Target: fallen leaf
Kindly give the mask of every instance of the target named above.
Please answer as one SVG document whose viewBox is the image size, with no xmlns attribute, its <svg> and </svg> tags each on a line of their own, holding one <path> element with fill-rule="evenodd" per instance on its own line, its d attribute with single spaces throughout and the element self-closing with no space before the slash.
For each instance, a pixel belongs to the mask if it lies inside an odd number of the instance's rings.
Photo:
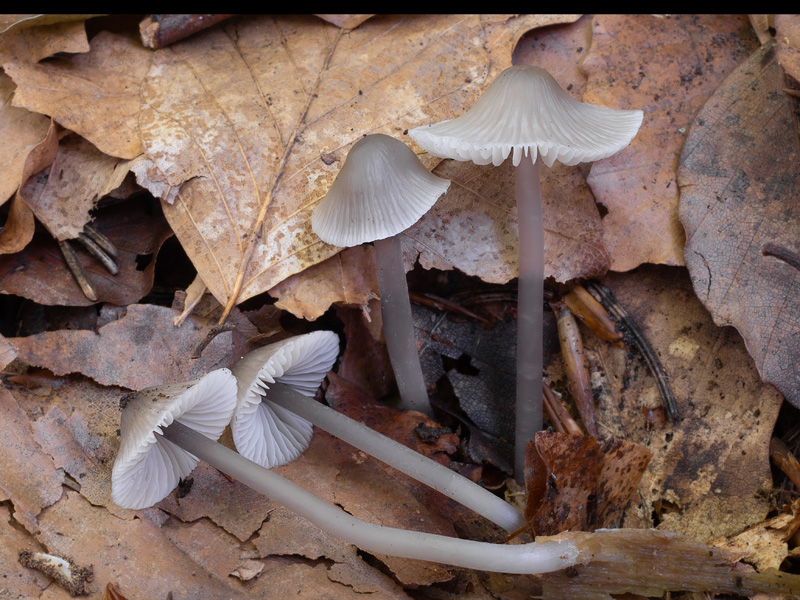
<svg viewBox="0 0 800 600">
<path fill-rule="evenodd" d="M 16 353 L 11 345 L 6 338 L 0 335 L 0 371 L 4 370 L 16 357 Z"/>
<path fill-rule="evenodd" d="M 43 64 L 31 64 L 21 61 L 8 62 L 3 67 L 18 86 L 14 98 L 14 105 L 51 116 L 60 124 L 87 139 L 102 152 L 119 158 L 132 159 L 143 152 L 137 123 L 140 107 L 140 86 L 150 66 L 152 51 L 146 50 L 133 38 L 102 31 L 91 41 L 91 52 L 67 57 L 60 57 Z"/>
<path fill-rule="evenodd" d="M 74 244 L 76 252 L 98 294 L 99 301 L 123 306 L 138 301 L 148 293 L 152 287 L 157 255 L 161 246 L 172 234 L 158 207 L 134 199 L 99 210 L 93 225 L 113 243 L 120 253 L 116 261 L 120 271 L 116 276 L 112 275 L 78 243 Z M 34 235 L 32 242 L 21 252 L 11 255 L 0 256 L 0 291 L 24 297 L 45 305 L 87 306 L 95 303 L 84 295 L 67 266 L 57 244 L 44 231 Z"/>
<path fill-rule="evenodd" d="M 50 127 L 50 120 L 43 115 L 13 106 L 12 102 L 15 86 L 10 77 L 5 72 L 0 72 L 0 139 L 5 140 L 0 149 L 0 204 L 5 203 L 14 193 L 18 188 L 22 180 L 22 173 L 26 157 L 33 148 L 44 140 Z"/>
<path fill-rule="evenodd" d="M 603 221 L 605 244 L 611 258 L 611 270 L 626 271 L 646 262 L 676 265 L 683 264 L 684 233 L 678 217 L 679 195 L 676 176 L 681 149 L 686 139 L 686 130 L 710 94 L 758 45 L 745 15 L 595 15 L 591 47 L 582 65 L 589 77 L 583 101 L 616 108 L 645 110 L 643 125 L 629 147 L 612 157 L 593 163 L 587 180 L 597 201 L 608 209 Z"/>
<path fill-rule="evenodd" d="M 99 199 L 109 194 L 121 185 L 128 172 L 128 162 L 102 153 L 82 137 L 75 135 L 69 135 L 60 140 L 55 158 L 35 196 L 23 193 L 24 198 L 38 220 L 42 222 L 55 239 L 61 241 L 76 238 L 91 218 L 89 213 Z"/>
<path fill-rule="evenodd" d="M 679 176 L 681 191 L 681 219 L 687 234 L 686 259 L 695 292 L 719 325 L 733 325 L 742 335 L 764 381 L 773 383 L 794 406 L 800 406 L 800 326 L 795 317 L 800 311 L 800 298 L 795 291 L 800 278 L 797 268 L 775 256 L 766 255 L 765 246 L 772 243 L 795 257 L 799 249 L 800 229 L 796 208 L 798 195 L 797 130 L 791 104 L 784 93 L 784 71 L 775 59 L 775 45 L 760 48 L 721 85 L 696 118 L 682 154 Z"/>
<path fill-rule="evenodd" d="M 99 597 L 105 582 L 113 581 L 128 598 L 166 598 L 170 592 L 178 598 L 243 600 L 252 597 L 232 579 L 211 575 L 179 546 L 175 545 L 160 527 L 147 519 L 123 520 L 109 513 L 105 509 L 92 506 L 77 493 L 67 490 L 63 501 L 57 503 L 42 517 L 39 538 L 51 553 L 68 556 L 78 564 L 92 564 L 94 578 L 90 591 Z"/>
<path fill-rule="evenodd" d="M 316 16 L 343 29 L 354 29 L 374 15 L 370 14 L 316 14 Z"/>
<path fill-rule="evenodd" d="M 593 436 L 573 435 L 540 431 L 526 448 L 525 467 L 525 481 L 527 493 L 525 516 L 536 536 L 551 535 L 564 531 L 590 531 L 617 526 L 617 522 L 637 488 L 650 459 L 650 452 L 641 446 L 622 440 L 610 439 L 600 444 Z"/>
<path fill-rule="evenodd" d="M 83 21 L 92 15 L 77 15 L 9 15 L 9 17 L 21 17 L 11 23 L 7 18 L 0 25 L 0 64 L 15 61 L 33 63 L 60 52 L 79 53 L 88 52 L 89 46 Z"/>
<path fill-rule="evenodd" d="M 285 279 L 269 291 L 270 295 L 277 299 L 276 307 L 290 312 L 298 317 L 313 321 L 324 313 L 333 303 L 366 306 L 371 299 L 378 297 L 378 287 L 373 246 L 369 245 L 362 245 L 347 249 L 321 262 Z"/>
<path fill-rule="evenodd" d="M 33 212 L 23 196 L 23 189 L 26 183 L 42 170 L 50 165 L 56 156 L 58 142 L 55 124 L 51 121 L 48 131 L 44 139 L 30 149 L 25 158 L 21 175 L 20 186 L 11 203 L 7 219 L 0 233 L 0 254 L 5 254 L 17 252 L 23 249 L 32 239 L 35 226 Z"/>
<path fill-rule="evenodd" d="M 56 468 L 51 458 L 43 454 L 41 448 L 32 438 L 27 416 L 20 408 L 15 399 L 6 389 L 0 388 L 0 441 L 4 450 L 0 455 L 0 471 L 3 475 L 0 485 L 0 501 L 10 500 L 14 507 L 14 518 L 31 533 L 36 533 L 38 529 L 37 517 L 42 510 L 57 501 L 62 495 L 63 472 Z"/>
<path fill-rule="evenodd" d="M 775 34 L 774 39 L 777 44 L 778 52 L 778 62 L 782 65 L 786 72 L 796 80 L 800 80 L 800 20 L 797 15 L 785 14 L 774 15 L 774 26 Z"/>
<path fill-rule="evenodd" d="M 609 274 L 602 280 L 636 322 L 665 369 L 678 406 L 679 420 L 667 422 L 662 428 L 651 426 L 646 417 L 651 409 L 662 405 L 656 384 L 639 359 L 632 360 L 626 351 L 591 336 L 584 337 L 598 400 L 597 415 L 601 437 L 617 437 L 646 447 L 653 455 L 639 490 L 645 505 L 642 515 L 627 515 L 639 525 L 680 532 L 702 541 L 735 534 L 764 519 L 771 506 L 767 497 L 759 492 L 772 487 L 768 453 L 769 441 L 783 399 L 772 386 L 763 384 L 739 336 L 733 328 L 717 328 L 695 295 L 684 269 L 664 267 L 639 268 L 635 275 Z"/>
<path fill-rule="evenodd" d="M 514 169 L 509 163 L 496 167 L 446 160 L 434 171 L 438 176 L 453 180 L 449 191 L 439 199 L 432 209 L 402 235 L 405 254 L 419 254 L 420 264 L 425 268 L 450 269 L 454 267 L 491 283 L 505 283 L 517 276 L 518 255 Z M 543 170 L 542 187 L 545 239 L 545 275 L 562 282 L 579 277 L 599 277 L 608 269 L 609 259 L 602 240 L 603 233 L 599 213 L 579 167 L 556 166 Z"/>
<path fill-rule="evenodd" d="M 80 372 L 105 385 L 115 385 L 135 390 L 165 383 L 176 383 L 195 380 L 218 366 L 224 366 L 232 357 L 232 331 L 226 331 L 215 337 L 206 347 L 201 357 L 193 360 L 188 358 L 213 327 L 213 322 L 193 316 L 188 317 L 181 327 L 174 327 L 172 321 L 177 313 L 171 309 L 154 305 L 133 305 L 128 306 L 124 316 L 99 328 L 98 332 L 81 330 L 47 332 L 23 338 L 10 338 L 9 342 L 14 346 L 20 358 L 30 364 L 46 367 L 57 374 Z M 118 351 L 121 346 L 130 349 L 123 354 Z"/>
</svg>

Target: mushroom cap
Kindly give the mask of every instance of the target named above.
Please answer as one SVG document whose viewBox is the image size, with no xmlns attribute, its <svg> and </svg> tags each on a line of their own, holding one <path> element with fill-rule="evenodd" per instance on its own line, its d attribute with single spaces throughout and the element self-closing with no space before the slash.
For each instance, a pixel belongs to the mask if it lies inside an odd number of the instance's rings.
<svg viewBox="0 0 800 600">
<path fill-rule="evenodd" d="M 267 468 L 283 465 L 297 458 L 309 445 L 312 435 L 312 423 L 269 401 L 268 396 L 269 384 L 276 382 L 282 383 L 309 397 L 314 395 L 322 380 L 333 365 L 339 351 L 338 336 L 331 331 L 318 331 L 294 337 L 254 350 L 240 360 L 234 369 L 238 387 L 238 403 L 231 422 L 232 435 L 237 449 L 243 456 Z"/>
<path fill-rule="evenodd" d="M 157 386 L 141 390 L 130 399 L 121 416 L 121 443 L 112 471 L 112 499 L 118 505 L 125 508 L 139 509 L 151 506 L 165 497 L 197 464 L 198 458 L 157 434 L 176 420 L 216 441 L 229 422 L 236 403 L 236 380 L 229 369 L 218 369 L 193 382 Z"/>
<path fill-rule="evenodd" d="M 313 230 L 324 242 L 338 246 L 349 247 L 390 237 L 407 229 L 423 216 L 449 187 L 451 181 L 434 176 L 404 143 L 384 134 L 374 134 L 364 137 L 352 146 L 340 171 L 327 193 L 314 210 L 311 220 Z"/>
<path fill-rule="evenodd" d="M 463 161 L 470 160 L 479 165 L 491 164 L 498 166 L 513 152 L 513 165 L 518 166 L 524 152 L 535 163 L 538 154 L 549 168 L 557 160 L 567 165 L 593 161 L 611 156 L 628 145 L 636 134 L 642 122 L 642 110 L 619 110 L 579 102 L 562 89 L 553 77 L 543 69 L 529 65 L 518 65 L 504 70 L 486 90 L 473 107 L 461 117 L 409 130 L 409 135 L 425 150 L 436 156 Z"/>
</svg>

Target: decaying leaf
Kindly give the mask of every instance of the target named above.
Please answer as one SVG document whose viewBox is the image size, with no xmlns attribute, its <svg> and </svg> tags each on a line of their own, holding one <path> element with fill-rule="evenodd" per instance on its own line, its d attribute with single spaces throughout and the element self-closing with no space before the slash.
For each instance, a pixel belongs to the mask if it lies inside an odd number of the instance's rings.
<svg viewBox="0 0 800 600">
<path fill-rule="evenodd" d="M 643 447 L 623 440 L 608 440 L 601 444 L 592 436 L 539 432 L 526 448 L 525 469 L 526 490 L 528 494 L 525 515 L 535 535 L 552 535 L 562 531 L 578 530 L 591 531 L 616 525 L 638 485 L 650 459 L 650 452 Z"/>
<path fill-rule="evenodd" d="M 14 105 L 51 116 L 60 124 L 84 137 L 104 153 L 120 158 L 131 159 L 142 153 L 142 147 L 137 128 L 137 121 L 140 108 L 140 86 L 150 66 L 152 51 L 144 49 L 136 39 L 103 31 L 92 40 L 90 52 L 67 57 L 60 57 L 43 64 L 30 64 L 20 61 L 7 62 L 3 67 L 18 86 L 14 98 Z"/>
<path fill-rule="evenodd" d="M 11 202 L 8 217 L 0 233 L 0 254 L 5 254 L 17 252 L 23 249 L 32 239 L 35 226 L 33 212 L 23 196 L 23 189 L 29 180 L 39 178 L 34 176 L 52 163 L 56 155 L 58 142 L 55 124 L 51 121 L 45 138 L 30 149 L 25 157 L 23 165 L 19 187 Z"/>
<path fill-rule="evenodd" d="M 18 188 L 22 180 L 22 172 L 26 157 L 31 150 L 45 139 L 50 126 L 50 120 L 43 115 L 13 106 L 12 102 L 15 86 L 10 77 L 5 72 L 0 72 L 0 137 L 4 142 L 0 147 L 0 204 L 5 203 L 14 193 Z"/>
<path fill-rule="evenodd" d="M 51 166 L 44 174 L 36 177 L 45 181 L 37 186 L 35 196 L 22 192 L 24 198 L 38 220 L 42 222 L 55 239 L 61 241 L 76 238 L 90 219 L 89 213 L 99 199 L 109 194 L 121 185 L 128 172 L 128 162 L 104 154 L 83 138 L 76 135 L 69 135 L 59 141 L 57 153 Z"/>
<path fill-rule="evenodd" d="M 793 117 L 792 101 L 784 92 L 784 71 L 776 59 L 775 46 L 770 44 L 758 50 L 721 85 L 696 118 L 684 149 L 679 174 L 681 189 L 681 218 L 687 233 L 686 259 L 695 292 L 719 325 L 733 325 L 742 335 L 763 379 L 774 384 L 795 407 L 800 405 L 800 325 L 796 317 L 800 312 L 800 297 L 796 292 L 800 274 L 790 258 L 800 252 L 800 220 L 796 205 L 799 195 L 797 131 Z M 768 244 L 777 248 L 768 253 Z"/>
<path fill-rule="evenodd" d="M 420 264 L 426 268 L 450 269 L 455 267 L 470 275 L 475 275 L 488 282 L 505 283 L 517 275 L 518 248 L 513 166 L 509 164 L 493 167 L 445 160 L 435 171 L 438 176 L 453 180 L 449 191 L 438 200 L 434 208 L 403 234 L 403 245 L 407 254 L 419 254 Z M 542 189 L 545 235 L 545 275 L 562 282 L 578 277 L 598 277 L 608 269 L 609 260 L 603 243 L 599 212 L 579 168 L 559 165 L 543 171 Z"/>
<path fill-rule="evenodd" d="M 771 487 L 768 446 L 782 398 L 773 387 L 762 383 L 740 337 L 733 328 L 717 328 L 695 295 L 684 269 L 664 267 L 639 268 L 635 275 L 609 274 L 602 280 L 637 323 L 666 370 L 678 407 L 679 419 L 660 425 L 648 422 L 648 413 L 662 403 L 654 380 L 637 359 L 631 359 L 624 350 L 590 336 L 585 337 L 598 398 L 598 423 L 601 435 L 619 437 L 646 447 L 653 455 L 639 490 L 645 504 L 642 521 L 631 515 L 638 526 L 656 526 L 661 529 L 679 532 L 704 541 L 735 534 L 764 519 L 771 506 L 762 491 Z"/>
<path fill-rule="evenodd" d="M 13 20 L 5 18 L 0 25 L 0 65 L 10 61 L 34 63 L 59 52 L 83 53 L 90 50 L 83 21 L 92 15 L 77 15 L 8 15 L 8 17 L 20 17 Z"/>
<path fill-rule="evenodd" d="M 174 327 L 173 320 L 177 313 L 165 307 L 133 304 L 128 306 L 124 316 L 99 328 L 98 333 L 84 330 L 47 332 L 23 338 L 12 338 L 8 341 L 14 346 L 20 358 L 30 364 L 47 367 L 56 374 L 79 372 L 104 385 L 115 385 L 137 390 L 164 383 L 175 383 L 193 380 L 220 366 L 224 366 L 232 357 L 233 332 L 227 331 L 215 337 L 206 347 L 200 358 L 191 361 L 192 352 L 213 328 L 213 322 L 192 315 L 179 327 Z M 130 348 L 127 353 L 119 353 L 119 347 Z"/>
<path fill-rule="evenodd" d="M 0 501 L 11 500 L 15 510 L 14 515 L 16 520 L 32 533 L 36 533 L 38 529 L 37 517 L 42 509 L 55 503 L 62 495 L 63 472 L 56 467 L 50 457 L 42 453 L 41 448 L 32 437 L 27 417 L 20 408 L 15 399 L 6 389 L 0 388 L 0 441 L 4 449 L 0 456 Z"/>
<path fill-rule="evenodd" d="M 157 255 L 161 246 L 172 234 L 159 209 L 146 203 L 134 200 L 115 205 L 99 212 L 92 225 L 111 240 L 120 253 L 116 261 L 120 271 L 115 277 L 77 243 L 75 250 L 98 294 L 99 301 L 123 306 L 138 301 L 148 293 L 152 287 Z M 21 252 L 0 257 L 0 292 L 25 297 L 44 305 L 88 306 L 93 303 L 83 293 L 68 269 L 58 246 L 50 236 L 42 232 L 34 235 L 32 242 Z"/>
<path fill-rule="evenodd" d="M 758 45 L 745 16 L 701 15 L 595 15 L 591 47 L 583 65 L 589 77 L 583 101 L 618 108 L 639 108 L 645 111 L 643 125 L 629 147 L 613 157 L 594 163 L 587 179 L 597 201 L 609 210 L 603 220 L 604 240 L 611 259 L 611 270 L 626 271 L 646 262 L 676 265 L 683 264 L 684 233 L 678 218 L 678 187 L 676 183 L 676 170 L 688 126 L 711 92 Z"/>
</svg>

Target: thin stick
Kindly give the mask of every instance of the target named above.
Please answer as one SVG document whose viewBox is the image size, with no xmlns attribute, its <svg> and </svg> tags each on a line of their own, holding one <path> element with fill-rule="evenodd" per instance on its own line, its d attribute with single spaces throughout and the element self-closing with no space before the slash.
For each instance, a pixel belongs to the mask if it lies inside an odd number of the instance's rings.
<svg viewBox="0 0 800 600">
<path fill-rule="evenodd" d="M 89 280 L 87 274 L 74 250 L 68 241 L 59 241 L 59 246 L 68 268 L 73 275 L 76 281 L 80 287 L 84 295 L 91 301 L 96 302 L 98 298 L 95 289 Z"/>
<path fill-rule="evenodd" d="M 436 562 L 465 568 L 508 573 L 534 574 L 555 571 L 575 564 L 580 552 L 570 541 L 506 545 L 492 544 L 382 526 L 360 520 L 271 471 L 264 468 L 182 424 L 177 420 L 162 432 L 166 439 L 308 520 L 324 531 L 368 552 Z"/>
</svg>

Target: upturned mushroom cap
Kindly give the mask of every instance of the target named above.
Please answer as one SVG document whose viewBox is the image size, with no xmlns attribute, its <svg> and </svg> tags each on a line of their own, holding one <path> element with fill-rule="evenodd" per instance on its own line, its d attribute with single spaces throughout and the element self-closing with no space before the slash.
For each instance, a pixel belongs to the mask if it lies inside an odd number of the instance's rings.
<svg viewBox="0 0 800 600">
<path fill-rule="evenodd" d="M 185 477 L 193 470 L 197 462 L 195 457 L 157 434 L 176 420 L 216 441 L 229 422 L 236 403 L 236 381 L 229 369 L 218 369 L 193 382 L 157 386 L 142 390 L 129 400 L 121 415 L 121 439 L 120 448 L 112 470 L 112 499 L 118 506 L 135 509 L 148 507 L 163 499 Z"/>
<path fill-rule="evenodd" d="M 309 445 L 312 435 L 312 426 L 310 422 L 269 401 L 267 396 L 270 383 L 279 382 L 289 386 L 309 397 L 314 395 L 322 380 L 333 365 L 339 350 L 338 337 L 331 331 L 317 331 L 265 346 L 250 353 L 240 360 L 234 369 L 238 385 L 238 403 L 231 422 L 232 435 L 237 449 L 243 456 L 267 468 L 283 465 L 297 458 Z"/>
<path fill-rule="evenodd" d="M 642 122 L 642 110 L 619 110 L 578 102 L 562 89 L 553 77 L 543 69 L 528 65 L 509 67 L 500 74 L 468 112 L 458 118 L 410 130 L 409 134 L 422 148 L 436 156 L 463 161 L 470 160 L 479 165 L 492 164 L 499 166 L 513 150 L 513 165 L 518 166 L 524 153 L 535 163 L 538 155 L 549 168 L 557 160 L 567 165 L 599 160 L 610 156 L 627 146 L 636 134 Z"/>
<path fill-rule="evenodd" d="M 423 216 L 449 187 L 450 181 L 433 175 L 404 143 L 384 134 L 373 134 L 365 137 L 352 146 L 337 177 L 312 214 L 312 229 L 324 242 L 338 246 L 349 247 L 390 237 L 407 229 Z"/>
</svg>

